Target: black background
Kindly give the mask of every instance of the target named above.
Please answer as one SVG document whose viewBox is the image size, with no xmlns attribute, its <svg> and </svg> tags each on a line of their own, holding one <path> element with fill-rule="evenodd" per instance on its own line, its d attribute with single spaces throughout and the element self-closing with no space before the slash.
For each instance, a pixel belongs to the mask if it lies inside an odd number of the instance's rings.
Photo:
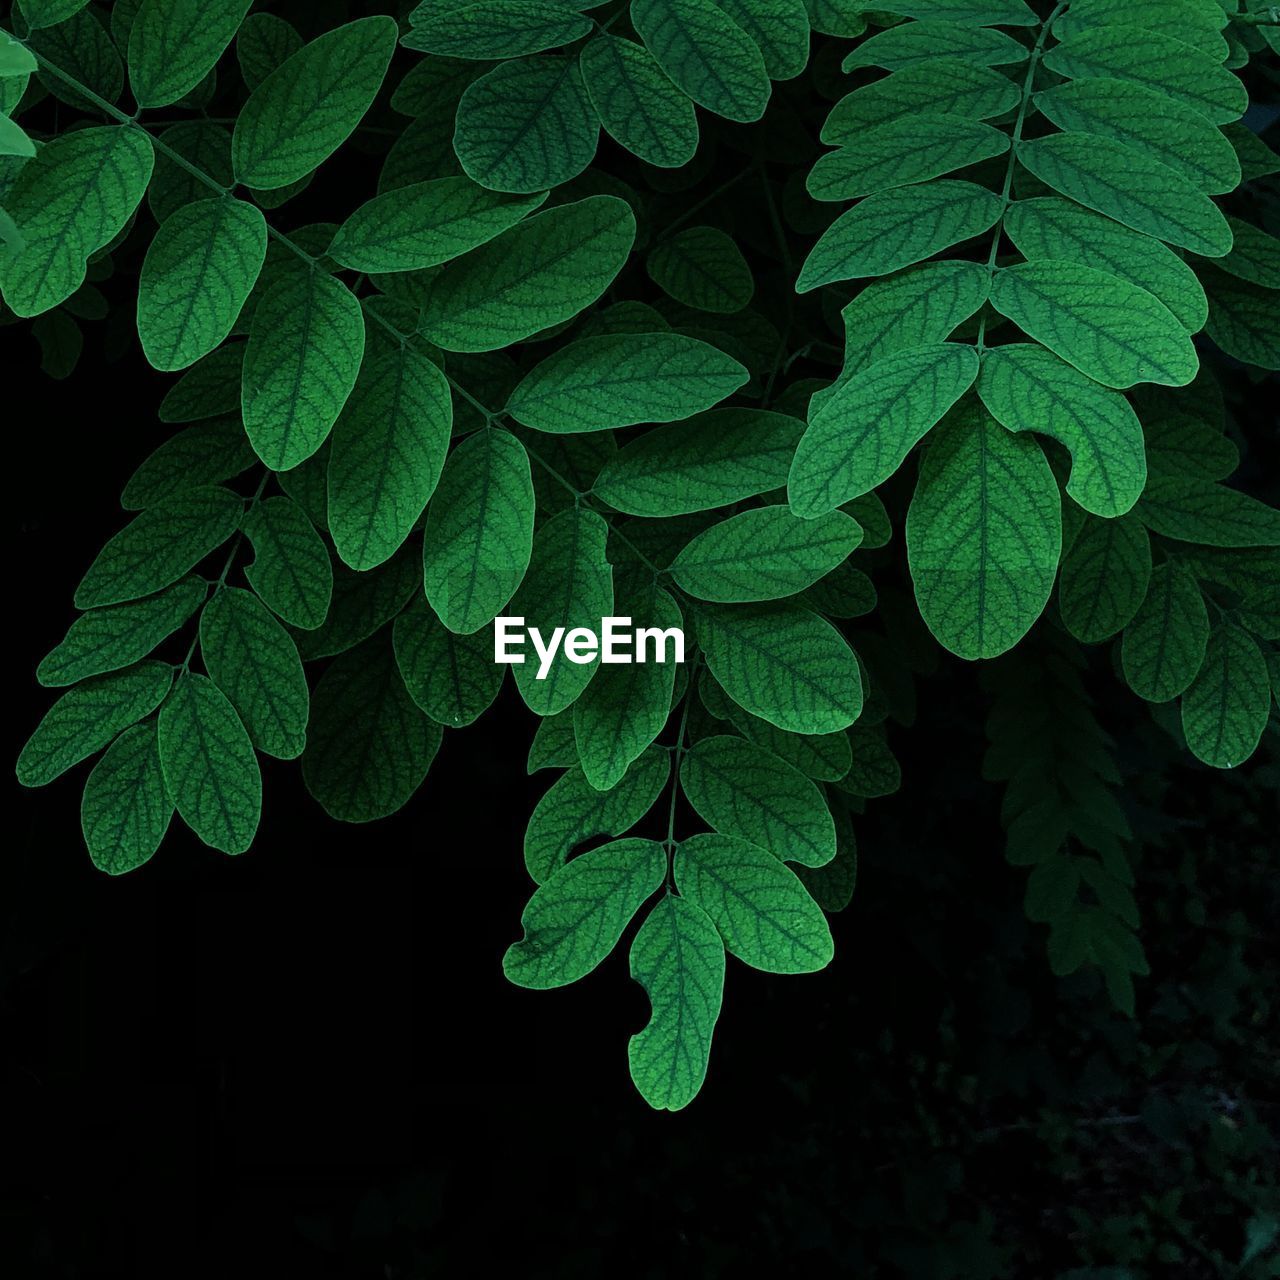
<svg viewBox="0 0 1280 1280">
<path fill-rule="evenodd" d="M 159 854 L 138 872 L 113 880 L 92 869 L 78 830 L 83 767 L 36 794 L 9 782 L 12 844 L 0 867 L 6 1190 L 3 1225 L 18 1276 L 450 1276 L 483 1273 L 513 1249 L 528 1276 L 818 1274 L 861 1267 L 887 1186 L 913 1203 L 915 1172 L 940 1145 L 958 1152 L 966 1181 L 1010 1242 L 1012 1274 L 1042 1280 L 1075 1260 L 1059 1222 L 1041 1220 L 1064 1191 L 1019 1134 L 1033 1104 L 1012 1095 L 974 1104 L 997 1141 L 944 1133 L 916 1105 L 920 1074 L 989 1072 L 993 1055 L 1042 1066 L 1067 997 L 1098 1040 L 1124 1026 L 1092 979 L 1056 983 L 1021 909 L 1024 874 L 1004 865 L 998 789 L 979 782 L 985 700 L 972 667 L 948 660 L 921 698 L 918 724 L 894 735 L 905 787 L 859 822 L 860 880 L 853 907 L 833 920 L 837 960 L 819 975 L 776 979 L 731 962 L 707 1086 L 686 1113 L 652 1114 L 627 1079 L 626 1039 L 647 1020 L 645 995 L 627 976 L 625 944 L 583 983 L 544 994 L 506 983 L 500 965 L 531 889 L 519 852 L 526 821 L 547 776 L 526 778 L 524 762 L 534 722 L 508 686 L 492 715 L 447 739 L 420 793 L 395 817 L 365 828 L 334 825 L 304 791 L 297 766 L 265 761 L 264 818 L 252 851 L 234 860 L 204 848 L 176 822 Z M 135 353 L 107 362 L 97 329 L 72 380 L 45 379 L 29 332 L 2 330 L 9 509 L 12 758 L 51 700 L 32 673 L 72 620 L 71 592 L 106 534 L 124 521 L 115 499 L 135 465 L 164 437 L 155 410 L 165 385 Z M 1209 820 L 1222 856 L 1257 858 L 1263 803 L 1248 768 L 1229 778 L 1187 765 L 1173 789 L 1173 814 L 1192 829 Z M 1255 453 L 1243 483 L 1257 493 L 1278 463 L 1265 390 L 1250 411 Z M 1118 1186 L 1086 1169 L 1083 1181 L 1120 1212 L 1146 1189 L 1146 1165 Z M 1213 909 L 1262 923 L 1277 906 L 1238 883 Z M 1093 674 L 1105 717 L 1136 702 L 1103 668 Z M 1180 936 L 1169 923 L 1152 922 L 1160 960 L 1174 965 Z M 921 1231 L 943 1236 L 953 1224 L 931 1221 Z"/>
<path fill-rule="evenodd" d="M 859 823 L 862 874 L 853 908 L 833 920 L 838 959 L 820 975 L 774 979 L 732 963 L 707 1088 L 684 1114 L 651 1114 L 627 1080 L 625 1041 L 647 1018 L 643 992 L 627 978 L 624 946 L 582 984 L 543 994 L 507 984 L 499 966 L 530 888 L 518 852 L 527 814 L 546 783 L 523 770 L 533 720 L 507 689 L 493 717 L 448 737 L 425 785 L 400 815 L 365 828 L 333 825 L 305 793 L 296 766 L 268 762 L 262 830 L 251 852 L 233 860 L 203 848 L 176 823 L 160 853 L 138 873 L 112 880 L 91 868 L 77 827 L 81 769 L 37 794 L 12 786 L 15 841 L 4 863 L 4 1093 L 16 1129 L 5 1223 L 32 1276 L 471 1274 L 503 1246 L 519 1249 L 529 1275 L 719 1274 L 758 1262 L 800 1276 L 857 1256 L 858 1190 L 881 1168 L 898 1178 L 902 1141 L 936 1142 L 898 1082 L 905 1061 L 945 1063 L 1007 1022 L 1027 1052 L 1027 1001 L 1052 1012 L 1062 996 L 1021 916 L 1022 875 L 1002 865 L 997 789 L 978 784 L 983 699 L 962 663 L 943 668 L 913 730 L 894 739 L 904 758 L 905 790 Z M 122 519 L 112 497 L 156 440 L 157 381 L 130 358 L 105 365 L 93 351 L 72 383 L 49 383 L 9 330 L 11 403 L 32 426 L 10 436 L 15 537 L 11 566 L 15 751 L 50 700 L 30 673 L 72 620 L 71 592 L 102 534 Z M 975 1181 L 990 1161 L 1030 1199 L 1058 1193 L 1012 1140 L 962 1153 Z M 1256 849 L 1257 801 L 1245 787 L 1237 828 L 1220 816 L 1216 839 Z M 1018 975 L 1002 1008 L 990 1007 L 992 953 Z M 1190 770 L 1181 801 L 1193 821 L 1198 796 L 1222 776 Z M 964 871 L 965 897 L 928 878 L 931 860 Z M 1225 903 L 1264 920 L 1265 903 Z M 1115 1018 L 1092 996 L 1094 1017 Z"/>
</svg>

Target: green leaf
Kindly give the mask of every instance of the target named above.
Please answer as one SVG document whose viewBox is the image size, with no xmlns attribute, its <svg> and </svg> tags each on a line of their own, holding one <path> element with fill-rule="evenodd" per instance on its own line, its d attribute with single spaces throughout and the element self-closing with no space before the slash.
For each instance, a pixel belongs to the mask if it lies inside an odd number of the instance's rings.
<svg viewBox="0 0 1280 1280">
<path fill-rule="evenodd" d="M 1222 271 L 1270 290 L 1280 289 L 1280 240 L 1261 229 L 1238 218 L 1228 217 L 1233 237 L 1232 251 L 1217 263 Z"/>
<path fill-rule="evenodd" d="M 590 786 L 606 791 L 618 784 L 632 764 L 656 738 L 668 719 L 676 675 L 675 663 L 633 662 L 602 665 L 573 705 L 572 715 L 576 757 Z M 681 628 L 683 619 L 679 608 L 667 592 L 651 584 L 642 589 L 621 591 L 615 605 L 618 616 L 631 618 L 636 628 Z"/>
<path fill-rule="evenodd" d="M 1230 142 L 1200 111 L 1182 101 L 1132 81 L 1104 79 L 1084 79 L 1057 85 L 1036 95 L 1033 102 L 1043 115 L 1061 129 L 1110 138 L 1146 152 L 1150 157 L 1179 172 L 1203 192 L 1219 195 L 1234 190 L 1241 181 L 1241 164 Z"/>
<path fill-rule="evenodd" d="M 923 264 L 865 286 L 841 314 L 845 330 L 844 364 L 834 384 L 816 393 L 810 401 L 810 418 L 814 418 L 827 401 L 855 375 L 887 357 L 910 348 L 942 343 L 957 327 L 977 312 L 989 293 L 990 272 L 980 263 L 942 261 Z"/>
<path fill-rule="evenodd" d="M 1022 0 L 892 0 L 884 6 L 884 12 L 915 19 L 937 19 L 980 26 L 1000 25 L 1035 26 L 1039 20 L 1033 10 Z M 879 8 L 869 0 L 865 0 L 864 8 Z"/>
<path fill-rule="evenodd" d="M 805 973 L 825 968 L 834 955 L 834 944 L 825 918 L 794 873 L 768 851 L 746 841 L 719 834 L 697 835 L 680 843 L 674 862 L 675 881 L 681 895 L 706 912 L 720 934 L 728 951 L 752 967 L 774 973 Z"/>
<path fill-rule="evenodd" d="M 592 493 L 620 511 L 639 516 L 672 516 L 724 506 L 786 485 L 788 468 L 805 425 L 793 417 L 763 410 L 726 408 L 709 411 L 686 421 L 656 428 L 625 447 L 604 467 Z"/>
<path fill-rule="evenodd" d="M 939 58 L 956 59 L 984 67 L 1019 63 L 1028 57 L 1028 48 L 1007 34 L 990 28 L 940 20 L 921 20 L 894 26 L 863 41 L 843 61 L 841 69 L 847 73 L 862 67 L 882 67 L 892 71 L 930 62 Z"/>
<path fill-rule="evenodd" d="M 796 288 L 802 293 L 832 282 L 887 275 L 990 229 L 1000 216 L 1001 204 L 997 196 L 972 183 L 942 179 L 930 183 L 882 192 L 867 197 L 841 215 L 821 237 L 804 263 Z"/>
<path fill-rule="evenodd" d="M 8 117 L 0 114 L 0 156 L 32 157 L 37 153 L 35 145 L 23 129 Z"/>
<path fill-rule="evenodd" d="M 86 678 L 128 666 L 144 657 L 185 623 L 205 599 L 207 587 L 199 578 L 185 578 L 153 596 L 123 604 L 91 610 L 77 618 L 62 641 L 43 659 L 37 670 L 37 678 L 42 685 L 54 687 L 70 685 Z"/>
<path fill-rule="evenodd" d="M 1214 480 L 1227 477 L 1239 466 L 1240 458 L 1239 451 L 1231 439 L 1223 434 L 1221 428 L 1189 413 L 1170 411 L 1167 416 L 1148 421 L 1145 425 L 1146 443 L 1149 467 L 1152 471 Z"/>
<path fill-rule="evenodd" d="M 682 91 L 677 88 L 646 49 L 632 41 L 601 33 L 581 49 L 580 66 L 587 94 L 605 129 L 618 143 L 650 165 L 676 169 L 691 160 L 698 146 L 699 132 L 694 106 Z"/>
<path fill-rule="evenodd" d="M 1234 74 L 1211 57 L 1163 31 L 1139 30 L 1121 25 L 1086 28 L 1048 51 L 1043 58 L 1043 66 L 1072 80 L 1107 79 L 1131 81 L 1195 108 L 1216 125 L 1239 119 L 1248 104 L 1244 85 Z"/>
<path fill-rule="evenodd" d="M 651 840 L 627 839 L 613 842 L 574 859 L 539 886 L 520 917 L 524 937 L 508 949 L 503 960 L 504 973 L 514 984 L 536 990 L 568 985 L 591 972 L 608 955 L 641 905 L 661 886 L 668 865 L 662 845 Z"/>
<path fill-rule="evenodd" d="M 1146 596 L 1152 571 L 1150 540 L 1142 522 L 1131 513 L 1111 520 L 1086 515 L 1062 562 L 1059 586 L 1059 607 L 1064 624 L 1072 635 L 1086 644 L 1100 643 L 1119 633 L 1132 620 Z"/>
<path fill-rule="evenodd" d="M 837 854 L 833 860 L 818 868 L 796 867 L 796 874 L 805 888 L 823 910 L 829 913 L 842 911 L 851 903 L 856 886 L 858 862 L 856 840 L 851 822 L 843 809 L 835 812 L 837 839 Z"/>
<path fill-rule="evenodd" d="M 116 47 L 95 10 L 85 8 L 69 19 L 51 28 L 33 30 L 27 34 L 27 42 L 43 64 L 37 80 L 53 97 L 81 111 L 98 112 L 95 103 L 78 90 L 80 86 L 112 104 L 119 98 L 124 84 L 124 68 Z M 62 75 L 52 72 L 54 66 Z"/>
<path fill-rule="evenodd" d="M 531 194 L 566 183 L 586 169 L 596 155 L 600 123 L 588 98 L 577 59 L 553 55 L 544 55 L 502 62 L 468 86 L 458 105 L 453 144 L 458 160 L 469 177 L 491 190 Z"/>
<path fill-rule="evenodd" d="M 832 817 L 816 784 L 793 766 L 748 741 L 733 736 L 717 736 L 700 740 L 681 762 L 680 781 L 685 794 L 693 808 L 715 831 L 757 844 L 782 861 L 792 861 L 813 867 L 824 865 L 836 855 L 836 835 Z"/>
<path fill-rule="evenodd" d="M 388 816 L 404 806 L 423 781 L 440 744 L 443 731 L 420 710 L 405 689 L 388 636 L 373 638 L 343 654 L 327 669 L 314 692 L 307 744 L 302 760 L 303 778 L 308 790 L 332 818 L 359 824 Z"/>
<path fill-rule="evenodd" d="M 59 24 L 73 17 L 87 5 L 90 0 L 20 0 L 18 7 L 27 23 L 33 29 L 45 28 Z"/>
<path fill-rule="evenodd" d="M 732 699 L 746 710 L 781 729 L 804 734 L 819 734 L 842 729 L 854 722 L 862 711 L 863 691 L 856 656 L 832 624 L 797 603 L 781 602 L 746 606 L 699 606 L 696 613 L 697 634 L 710 670 Z"/>
<path fill-rule="evenodd" d="M 513 615 L 524 617 L 529 628 L 537 628 L 548 641 L 556 628 L 564 628 L 565 642 L 544 675 L 537 653 L 531 652 L 512 670 L 518 688 L 528 707 L 540 716 L 554 714 L 572 703 L 588 685 L 599 666 L 598 657 L 585 662 L 571 661 L 566 650 L 573 629 L 583 627 L 598 633 L 601 619 L 613 612 L 613 573 L 605 553 L 608 534 L 608 524 L 595 512 L 579 507 L 556 514 L 536 531 L 530 567 L 511 604 Z"/>
<path fill-rule="evenodd" d="M 1280 303 L 1278 292 L 1224 274 L 1203 269 L 1209 286 L 1210 310 L 1205 332 L 1221 350 L 1240 361 L 1274 371 L 1280 370 Z"/>
<path fill-rule="evenodd" d="M 406 546 L 390 560 L 370 571 L 354 572 L 340 562 L 335 565 L 332 602 L 326 619 L 318 628 L 295 636 L 304 661 L 333 656 L 348 651 L 377 632 L 403 609 L 421 582 L 415 548 Z"/>
<path fill-rule="evenodd" d="M 170 690 L 174 673 L 168 663 L 148 661 L 115 673 L 97 676 L 80 683 L 61 696 L 47 712 L 19 755 L 16 769 L 18 781 L 26 787 L 44 786 L 112 741 L 123 730 L 136 723 L 160 705 Z"/>
<path fill-rule="evenodd" d="M 1017 107 L 1020 97 L 1017 86 L 998 72 L 956 58 L 937 58 L 903 69 L 855 90 L 836 102 L 821 130 L 821 140 L 828 145 L 855 145 L 873 127 L 924 113 L 966 120 L 981 120 L 1004 115 Z"/>
<path fill-rule="evenodd" d="M 411 19 L 413 24 L 401 41 L 405 47 L 432 54 L 466 59 L 495 60 L 516 57 L 562 46 L 576 40 L 591 30 L 591 21 L 561 0 L 474 0 L 470 3 L 435 7 Z"/>
<path fill-rule="evenodd" d="M 138 868 L 153 856 L 166 834 L 174 807 L 165 789 L 157 742 L 157 727 L 153 721 L 126 730 L 112 744 L 87 778 L 81 804 L 81 828 L 93 864 L 109 875 L 119 875 Z"/>
<path fill-rule="evenodd" d="M 261 500 L 249 510 L 242 528 L 253 549 L 255 558 L 245 569 L 245 577 L 267 606 L 290 625 L 307 630 L 318 628 L 325 620 L 333 593 L 333 573 L 328 550 L 301 507 L 289 497 L 278 496 Z"/>
<path fill-rule="evenodd" d="M 355 384 L 365 346 L 365 323 L 358 300 L 342 282 L 317 270 L 290 266 L 273 275 L 254 311 L 243 366 L 243 414 L 246 431 L 257 454 L 275 472 L 291 469 L 315 453 L 327 438 Z"/>
<path fill-rule="evenodd" d="M 1175 386 L 1187 385 L 1195 376 L 1199 362 L 1189 336 L 1168 308 L 1143 289 L 1104 271 L 1067 261 L 1049 259 L 998 269 L 991 289 L 991 305 L 1046 347 L 1095 381 L 1122 390 L 1143 381 Z"/>
<path fill-rule="evenodd" d="M 705 1077 L 714 1027 L 721 1007 L 725 965 L 724 944 L 706 912 L 686 899 L 667 893 L 655 904 L 635 937 L 630 952 L 630 976 L 644 987 L 652 1007 L 651 1019 L 644 1029 L 631 1037 L 628 1048 L 631 1078 L 647 1103 L 655 1109 L 677 1111 L 688 1105 L 700 1090 Z"/>
<path fill-rule="evenodd" d="M 1190 334 L 1203 328 L 1209 312 L 1204 290 L 1193 271 L 1177 254 L 1159 241 L 1067 200 L 1045 197 L 1013 202 L 1006 214 L 1002 227 L 1022 255 L 1029 260 L 1056 259 L 1074 261 L 1112 274 L 1149 292 L 1165 304 Z"/>
<path fill-rule="evenodd" d="M 1165 537 L 1219 547 L 1257 547 L 1280 546 L 1280 511 L 1243 493 L 1194 476 L 1151 474 L 1136 511 L 1149 528 Z"/>
<path fill-rule="evenodd" d="M 763 115 L 770 95 L 770 83 L 763 56 L 753 39 L 713 0 L 631 0 L 630 16 L 635 29 L 661 68 L 694 102 L 732 121 L 753 122 Z"/>
<path fill-rule="evenodd" d="M 444 268 L 434 279 L 421 316 L 421 333 L 447 351 L 479 352 L 501 349 L 576 315 L 602 295 L 625 264 L 635 238 L 635 217 L 625 200 L 600 194 L 539 213 Z"/>
<path fill-rule="evenodd" d="M 231 702 L 258 750 L 280 759 L 292 759 L 301 754 L 305 743 L 309 704 L 308 688 L 295 642 L 256 596 L 249 591 L 224 586 L 216 593 L 202 612 L 199 632 L 202 658 L 210 677 Z"/>
<path fill-rule="evenodd" d="M 1229 52 L 1221 33 L 1228 20 L 1225 7 L 1214 0 L 1074 0 L 1068 13 L 1059 17 L 1054 25 L 1055 36 L 1064 39 L 1080 30 L 1122 24 L 1129 28 L 1132 38 L 1141 39 L 1150 31 L 1176 32 L 1178 40 L 1202 50 L 1220 62 Z"/>
<path fill-rule="evenodd" d="M 216 484 L 239 475 L 256 462 L 238 414 L 186 427 L 166 440 L 143 461 L 128 482 L 121 496 L 121 505 L 127 510 L 141 510 L 175 498 L 186 490 L 208 484 Z"/>
<path fill-rule="evenodd" d="M 39 315 L 71 296 L 84 282 L 88 258 L 118 235 L 143 196 L 152 173 L 154 153 L 146 134 L 128 127 L 87 127 L 58 137 L 41 147 L 35 158 L 24 164 L 3 203 L 21 239 L 0 256 L 0 283 L 5 303 L 20 317 Z"/>
<path fill-rule="evenodd" d="M 242 23 L 236 38 L 236 54 L 244 80 L 250 90 L 256 89 L 265 79 L 303 46 L 302 38 L 289 22 L 275 15 L 259 11 L 251 14 Z"/>
<path fill-rule="evenodd" d="M 37 70 L 38 64 L 35 58 L 27 48 L 14 39 L 6 32 L 0 32 L 0 78 L 14 78 L 24 76 Z M 26 14 L 29 25 L 36 26 L 31 20 L 30 15 Z M 77 4 L 77 9 L 84 4 Z"/>
<path fill-rule="evenodd" d="M 395 619 L 393 635 L 396 660 L 407 690 L 415 703 L 437 724 L 457 728 L 474 722 L 495 700 L 502 682 L 504 668 L 493 661 L 493 642 L 487 633 L 459 637 L 443 625 L 420 596 L 415 598 L 406 610 Z"/>
<path fill-rule="evenodd" d="M 224 488 L 201 485 L 142 512 L 110 540 L 95 559 L 75 592 L 76 607 L 85 609 L 137 599 L 153 593 L 177 581 L 238 530 L 243 511 L 243 500 Z"/>
<path fill-rule="evenodd" d="M 371 106 L 385 76 L 396 43 L 397 29 L 392 18 L 381 15 L 362 18 L 325 33 L 292 55 L 254 89 L 237 118 L 233 138 L 233 166 L 238 181 L 255 190 L 277 190 L 307 176 L 345 141 Z"/>
<path fill-rule="evenodd" d="M 1188 746 L 1196 757 L 1214 768 L 1234 768 L 1254 754 L 1268 722 L 1271 694 L 1267 666 L 1261 650 L 1246 630 L 1223 620 L 1210 633 L 1202 666 L 1181 702 L 1181 722 Z"/>
<path fill-rule="evenodd" d="M 511 433 L 490 426 L 463 440 L 448 457 L 428 513 L 423 541 L 423 574 L 426 596 L 434 611 L 452 632 L 473 634 L 500 613 L 524 578 L 532 553 L 535 502 L 529 459 L 522 445 Z"/>
<path fill-rule="evenodd" d="M 1209 634 L 1208 614 L 1198 586 L 1188 570 L 1168 561 L 1154 569 L 1144 601 L 1122 636 L 1121 659 L 1125 679 L 1133 691 L 1148 702 L 1167 702 L 1187 689 L 1203 665 Z"/>
<path fill-rule="evenodd" d="M 250 738 L 230 701 L 208 677 L 185 671 L 160 710 L 158 730 L 159 753 L 166 789 L 180 816 L 204 843 L 227 854 L 243 853 L 250 847 L 259 823 L 262 791 L 261 774 Z"/>
<path fill-rule="evenodd" d="M 751 272 L 739 248 L 725 232 L 708 226 L 695 226 L 682 231 L 652 248 L 646 260 L 646 270 L 653 281 L 674 299 L 698 310 L 723 314 L 738 313 L 751 301 L 755 287 Z"/>
<path fill-rule="evenodd" d="M 1220 210 L 1188 178 L 1142 150 L 1097 134 L 1067 132 L 1019 144 L 1018 161 L 1054 190 L 1131 228 L 1202 255 L 1216 257 L 1228 253 L 1232 243 L 1231 230 Z"/>
<path fill-rule="evenodd" d="M 747 383 L 750 374 L 734 359 L 708 343 L 675 333 L 651 333 L 635 335 L 605 335 L 578 340 L 542 361 L 521 380 L 508 401 L 506 411 L 523 424 L 544 432 L 565 433 L 605 430 L 642 423 L 662 423 L 678 420 L 711 407 Z"/>
<path fill-rule="evenodd" d="M 262 213 L 255 206 L 229 198 L 218 197 L 185 205 L 163 222 L 144 259 L 138 293 L 138 331 L 145 356 L 154 368 L 169 371 L 185 368 L 213 350 L 228 336 L 261 270 L 266 255 L 267 229 Z"/>
<path fill-rule="evenodd" d="M 716 5 L 748 34 L 760 50 L 770 80 L 788 80 L 801 74 L 808 64 L 810 22 L 803 0 L 715 0 Z"/>
<path fill-rule="evenodd" d="M 668 570 L 679 588 L 698 599 L 727 603 L 780 599 L 799 593 L 839 566 L 861 541 L 861 530 L 855 521 L 843 512 L 833 510 L 813 520 L 797 518 L 786 506 L 766 506 L 744 511 L 716 524 L 694 537 L 678 554 Z"/>
<path fill-rule="evenodd" d="M 1008 135 L 984 123 L 947 115 L 920 113 L 875 125 L 839 150 L 823 155 L 811 169 L 805 185 L 816 200 L 842 201 L 934 178 L 1008 152 Z"/>
<path fill-rule="evenodd" d="M 1010 434 L 979 407 L 969 404 L 937 427 L 924 458 L 906 524 L 908 559 L 921 616 L 941 645 L 965 659 L 992 658 L 1014 646 L 1041 615 L 1052 588 L 1061 550 L 1061 510 L 1057 484 L 1036 440 Z"/>
<path fill-rule="evenodd" d="M 455 176 L 397 187 L 363 204 L 341 225 L 326 254 L 342 265 L 357 271 L 382 272 L 418 270 L 445 263 L 485 243 L 523 219 L 543 202 L 543 195 L 510 200 L 476 185 L 467 177 Z"/>
<path fill-rule="evenodd" d="M 219 347 L 198 361 L 169 388 L 161 402 L 158 415 L 162 422 L 171 423 L 193 422 L 232 414 L 236 415 L 235 425 L 243 440 L 243 429 L 239 421 L 244 343 L 234 342 Z M 249 462 L 255 457 L 245 441 Z"/>
<path fill-rule="evenodd" d="M 154 174 L 147 193 L 148 204 L 157 222 L 162 223 L 174 213 L 185 206 L 209 198 L 211 189 L 204 177 L 210 178 L 223 187 L 230 188 L 233 184 L 231 161 L 231 132 L 222 125 L 202 120 L 189 120 L 168 127 L 158 135 L 157 142 L 164 149 L 157 150 Z M 186 167 L 175 157 L 165 153 L 172 151 L 192 168 Z M 198 178 L 191 168 L 198 170 L 203 176 Z"/>
<path fill-rule="evenodd" d="M 213 68 L 239 28 L 253 0 L 143 0 L 131 28 L 128 44 L 129 79 L 134 98 L 140 107 L 153 108 L 173 104 L 197 86 Z"/>
<path fill-rule="evenodd" d="M 646 750 L 612 789 L 602 791 L 591 787 L 580 768 L 573 767 L 544 794 L 530 818 L 524 841 L 524 859 L 529 873 L 536 883 L 544 883 L 564 865 L 571 852 L 583 842 L 601 836 L 619 836 L 636 824 L 653 806 L 668 781 L 671 761 L 667 751 L 655 745 Z"/>
<path fill-rule="evenodd" d="M 452 404 L 447 377 L 427 358 L 405 347 L 368 358 L 334 429 L 328 468 L 328 505 L 330 529 L 338 555 L 353 568 L 364 571 L 386 561 L 402 545 L 421 516 L 442 472 L 452 427 Z"/>
<path fill-rule="evenodd" d="M 799 516 L 813 518 L 869 491 L 895 473 L 911 450 L 974 383 L 980 366 L 974 349 L 949 342 L 911 348 L 886 357 L 841 384 L 814 412 L 794 458 L 787 483 L 791 509 Z"/>
<path fill-rule="evenodd" d="M 900 788 L 902 770 L 879 729 L 855 725 L 849 732 L 851 751 L 851 763 L 849 772 L 834 784 L 838 789 L 862 798 L 876 798 L 892 794 Z"/>
<path fill-rule="evenodd" d="M 1147 467 L 1142 424 L 1123 396 L 1093 381 L 1078 370 L 1036 344 L 1008 344 L 985 353 L 977 392 L 994 419 L 1013 432 L 1032 431 L 1057 439 L 1071 454 L 1073 466 L 1065 489 L 1086 510 L 1106 518 L 1122 515 L 1133 507 L 1146 485 Z"/>
</svg>

